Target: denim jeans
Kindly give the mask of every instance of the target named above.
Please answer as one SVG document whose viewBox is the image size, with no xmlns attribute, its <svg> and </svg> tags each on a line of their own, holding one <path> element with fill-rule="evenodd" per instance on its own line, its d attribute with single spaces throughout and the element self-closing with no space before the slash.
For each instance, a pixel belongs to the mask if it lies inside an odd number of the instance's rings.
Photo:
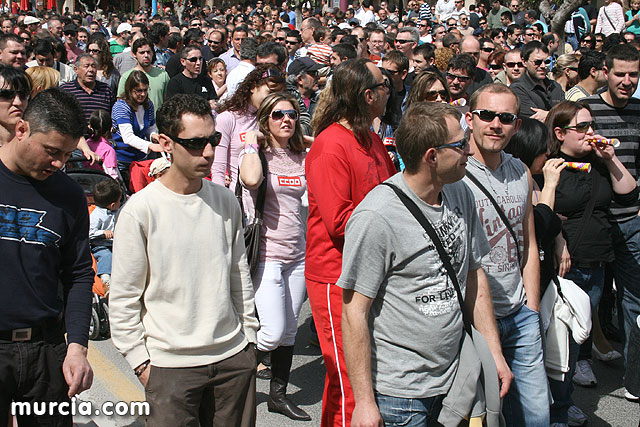
<svg viewBox="0 0 640 427">
<path fill-rule="evenodd" d="M 528 427 L 549 427 L 550 400 L 546 373 L 543 358 L 540 317 L 538 313 L 532 310 L 525 305 L 513 314 L 497 320 L 497 324 L 502 346 L 503 354 L 514 376 L 513 380 L 508 393 L 503 400 L 503 413 L 507 426 Z"/>
<path fill-rule="evenodd" d="M 625 344 L 624 354 L 626 359 L 628 348 L 628 337 L 640 312 L 640 217 L 637 216 L 630 220 L 622 223 L 614 223 L 611 230 L 613 239 L 613 245 L 615 253 L 614 272 L 618 297 L 621 301 L 622 315 L 622 325 L 620 325 L 624 332 Z"/>
<path fill-rule="evenodd" d="M 590 299 L 591 309 L 592 313 L 595 313 L 601 298 L 604 286 L 605 271 L 604 267 L 596 267 L 592 268 L 576 267 L 572 266 L 570 270 L 565 276 L 566 279 L 571 280 L 587 293 Z M 580 345 L 580 351 L 578 356 L 578 360 L 582 360 L 591 359 L 593 338 L 591 332 L 588 338 L 584 343 Z"/>
<path fill-rule="evenodd" d="M 91 251 L 96 260 L 97 275 L 99 276 L 103 274 L 111 274 L 112 260 L 112 249 L 104 246 L 91 247 Z"/>
<path fill-rule="evenodd" d="M 574 404 L 572 397 L 574 386 L 572 380 L 575 370 L 580 347 L 575 341 L 570 332 L 569 339 L 569 372 L 566 373 L 563 381 L 556 380 L 549 378 L 549 384 L 553 399 L 553 404 L 551 405 L 550 422 L 568 424 L 568 408 Z"/>
<path fill-rule="evenodd" d="M 376 393 L 375 398 L 379 410 L 385 426 L 425 427 L 430 426 L 440 426 L 437 421 L 442 405 L 443 396 L 436 396 L 428 398 L 403 398 L 384 395 Z"/>
</svg>

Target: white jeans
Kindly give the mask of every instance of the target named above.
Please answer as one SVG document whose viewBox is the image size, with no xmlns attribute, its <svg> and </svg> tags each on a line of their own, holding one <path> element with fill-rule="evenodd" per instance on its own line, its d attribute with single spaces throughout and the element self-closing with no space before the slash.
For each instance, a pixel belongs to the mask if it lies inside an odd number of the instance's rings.
<svg viewBox="0 0 640 427">
<path fill-rule="evenodd" d="M 276 261 L 269 261 L 258 263 L 253 279 L 255 290 L 255 301 L 260 323 L 260 328 L 257 335 L 258 339 L 257 348 L 262 351 L 271 351 L 280 346 L 290 346 L 294 345 L 297 328 L 298 316 L 306 296 L 306 286 L 304 274 L 305 262 L 302 260 L 297 262 L 287 263 Z"/>
</svg>

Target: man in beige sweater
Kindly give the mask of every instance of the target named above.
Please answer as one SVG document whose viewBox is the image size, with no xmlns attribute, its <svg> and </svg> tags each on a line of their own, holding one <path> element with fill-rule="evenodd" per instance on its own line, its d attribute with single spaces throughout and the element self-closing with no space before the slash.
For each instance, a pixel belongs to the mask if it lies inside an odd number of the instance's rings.
<svg viewBox="0 0 640 427">
<path fill-rule="evenodd" d="M 165 103 L 157 114 L 159 142 L 172 157 L 172 165 L 163 176 L 132 197 L 122 209 L 116 225 L 113 252 L 112 285 L 110 300 L 110 316 L 113 342 L 129 363 L 144 386 L 150 409 L 147 425 L 161 427 L 212 425 L 255 426 L 255 376 L 256 360 L 255 347 L 258 322 L 254 313 L 254 293 L 245 253 L 241 212 L 233 194 L 223 187 L 203 179 L 209 173 L 220 136 L 215 130 L 209 104 L 201 98 L 177 95 Z"/>
</svg>

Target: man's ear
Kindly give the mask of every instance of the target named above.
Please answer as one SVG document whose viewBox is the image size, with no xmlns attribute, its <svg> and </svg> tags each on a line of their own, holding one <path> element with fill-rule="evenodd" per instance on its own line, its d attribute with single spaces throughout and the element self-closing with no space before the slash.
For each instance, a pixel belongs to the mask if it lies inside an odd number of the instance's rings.
<svg viewBox="0 0 640 427">
<path fill-rule="evenodd" d="M 173 141 L 166 135 L 161 133 L 157 135 L 157 140 L 163 149 L 164 152 L 168 153 L 172 153 L 172 145 Z"/>
<path fill-rule="evenodd" d="M 24 120 L 25 119 L 20 119 L 16 125 L 15 130 L 15 135 L 18 140 L 21 141 L 27 138 L 30 134 L 30 127 L 28 121 Z"/>
<path fill-rule="evenodd" d="M 423 156 L 423 161 L 425 161 L 429 166 L 433 166 L 435 164 L 436 160 L 436 149 L 432 147 L 427 150 Z"/>
<path fill-rule="evenodd" d="M 367 89 L 364 94 L 365 98 L 365 102 L 370 105 L 370 104 L 374 103 L 376 98 L 372 89 Z"/>
</svg>

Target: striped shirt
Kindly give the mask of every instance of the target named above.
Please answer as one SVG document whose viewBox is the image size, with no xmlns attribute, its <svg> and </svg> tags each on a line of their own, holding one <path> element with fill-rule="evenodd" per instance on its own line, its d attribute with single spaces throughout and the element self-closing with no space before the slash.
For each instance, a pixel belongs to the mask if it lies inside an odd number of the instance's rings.
<svg viewBox="0 0 640 427">
<path fill-rule="evenodd" d="M 115 101 L 113 93 L 109 85 L 103 82 L 96 81 L 93 89 L 90 93 L 81 87 L 76 77 L 73 81 L 61 85 L 60 89 L 75 96 L 83 110 L 83 114 L 87 124 L 89 119 L 94 110 L 101 109 L 110 112 Z"/>
<path fill-rule="evenodd" d="M 620 140 L 620 146 L 614 150 L 622 163 L 636 180 L 640 184 L 640 100 L 631 98 L 625 107 L 621 108 L 612 107 L 603 100 L 599 93 L 582 99 L 581 102 L 588 104 L 592 111 L 592 116 L 596 123 L 596 133 L 608 138 L 615 138 Z M 623 222 L 633 218 L 637 215 L 640 207 L 640 199 L 633 207 L 622 207 L 614 202 L 611 206 L 611 220 L 615 222 Z"/>
<path fill-rule="evenodd" d="M 419 9 L 419 19 L 422 20 L 431 20 L 434 18 L 433 17 L 430 5 L 426 2 L 422 3 Z"/>
</svg>

